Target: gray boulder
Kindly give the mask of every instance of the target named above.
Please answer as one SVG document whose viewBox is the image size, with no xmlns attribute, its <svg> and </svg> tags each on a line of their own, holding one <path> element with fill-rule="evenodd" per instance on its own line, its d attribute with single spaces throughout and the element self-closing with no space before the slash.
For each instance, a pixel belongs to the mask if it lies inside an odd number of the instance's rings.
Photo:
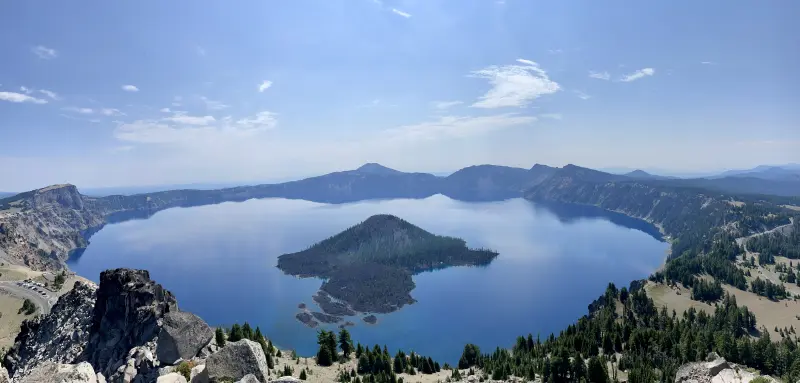
<svg viewBox="0 0 800 383">
<path fill-rule="evenodd" d="M 238 381 L 235 383 L 262 383 L 252 374 L 248 374 Z"/>
<path fill-rule="evenodd" d="M 46 362 L 41 364 L 27 376 L 19 382 L 22 383 L 97 383 L 97 377 L 92 367 L 89 363 L 84 362 L 77 364 L 59 364 L 51 362 Z"/>
<path fill-rule="evenodd" d="M 271 382 L 274 383 L 292 383 L 301 382 L 301 380 L 297 378 L 290 376 L 283 376 Z"/>
<path fill-rule="evenodd" d="M 200 318 L 194 314 L 187 312 L 172 311 L 166 314 L 163 319 L 163 323 L 158 337 L 157 356 L 162 363 L 172 364 L 181 359 L 188 360 L 197 355 L 210 341 L 214 337 L 214 332 L 208 324 Z"/>
<path fill-rule="evenodd" d="M 267 382 L 268 376 L 268 369 L 266 359 L 261 347 L 258 343 L 245 339 L 239 341 L 227 344 L 219 351 L 208 358 L 206 362 L 206 368 L 210 382 L 217 382 L 227 380 L 238 380 L 249 374 L 253 374 L 260 382 Z"/>
<path fill-rule="evenodd" d="M 173 372 L 166 375 L 160 376 L 156 381 L 156 383 L 187 383 L 187 381 L 184 376 L 178 373 Z"/>
<path fill-rule="evenodd" d="M 193 367 L 190 373 L 190 383 L 209 383 L 209 377 L 206 368 L 205 364 L 201 364 Z"/>
<path fill-rule="evenodd" d="M 8 372 L 4 367 L 0 366 L 0 383 L 8 383 L 10 382 L 10 378 Z"/>
</svg>

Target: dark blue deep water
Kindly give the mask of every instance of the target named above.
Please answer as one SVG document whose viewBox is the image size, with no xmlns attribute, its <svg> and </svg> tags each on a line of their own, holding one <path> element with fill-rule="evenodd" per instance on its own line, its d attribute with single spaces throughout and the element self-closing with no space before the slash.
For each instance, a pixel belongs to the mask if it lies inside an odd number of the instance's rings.
<svg viewBox="0 0 800 383">
<path fill-rule="evenodd" d="M 375 201 L 336 205 L 328 205 L 296 200 L 270 199 L 162 211 L 145 220 L 134 220 L 106 226 L 91 238 L 91 245 L 79 258 L 71 260 L 70 267 L 79 274 L 96 281 L 103 269 L 121 267 L 150 269 L 151 277 L 176 294 L 181 309 L 195 312 L 213 325 L 247 321 L 257 326 L 278 345 L 310 357 L 316 350 L 316 332 L 294 319 L 301 301 L 314 308 L 311 298 L 322 283 L 317 279 L 299 279 L 284 275 L 275 267 L 279 254 L 298 251 L 378 213 L 394 214 L 435 234 L 462 237 L 472 247 L 488 247 L 500 253 L 488 267 L 474 268 L 458 267 L 415 275 L 416 288 L 411 295 L 419 302 L 379 318 L 378 325 L 369 326 L 358 320 L 350 329 L 355 340 L 365 344 L 386 344 L 391 349 L 413 350 L 441 361 L 456 362 L 465 343 L 477 343 L 484 351 L 512 345 L 518 335 L 556 332 L 586 313 L 588 304 L 601 295 L 610 280 L 623 287 L 633 280 L 647 277 L 664 259 L 668 245 L 658 240 L 658 231 L 644 222 L 586 207 L 565 205 L 545 206 L 520 199 L 483 203 L 460 202 L 438 195 L 426 199 Z"/>
</svg>

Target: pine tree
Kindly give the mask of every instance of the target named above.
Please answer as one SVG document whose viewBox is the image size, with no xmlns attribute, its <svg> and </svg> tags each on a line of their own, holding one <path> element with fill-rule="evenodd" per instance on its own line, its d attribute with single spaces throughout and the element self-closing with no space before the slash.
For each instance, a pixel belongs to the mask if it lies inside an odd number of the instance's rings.
<svg viewBox="0 0 800 383">
<path fill-rule="evenodd" d="M 244 339 L 255 340 L 253 331 L 251 327 L 248 322 L 245 322 L 243 326 L 242 327 L 242 338 Z"/>
<path fill-rule="evenodd" d="M 360 358 L 364 350 L 363 351 L 363 346 L 358 342 L 355 351 L 355 355 L 357 359 Z"/>
<path fill-rule="evenodd" d="M 231 328 L 230 335 L 229 333 L 228 340 L 230 342 L 236 342 L 243 339 L 243 335 L 242 328 L 237 324 L 233 324 Z"/>
<path fill-rule="evenodd" d="M 349 332 L 346 328 L 342 328 L 339 335 L 339 339 L 340 347 L 345 358 L 349 358 L 350 355 L 353 351 L 353 343 Z"/>
<path fill-rule="evenodd" d="M 596 357 L 591 357 L 588 363 L 587 376 L 587 380 L 594 383 L 608 383 L 608 375 L 605 367 L 601 361 Z"/>
<path fill-rule="evenodd" d="M 215 331 L 215 339 L 216 345 L 220 347 L 224 347 L 226 342 L 224 330 L 222 328 L 218 327 Z"/>
<path fill-rule="evenodd" d="M 300 374 L 299 377 L 300 380 L 306 380 L 307 378 L 306 372 L 305 369 L 302 369 Z"/>
</svg>

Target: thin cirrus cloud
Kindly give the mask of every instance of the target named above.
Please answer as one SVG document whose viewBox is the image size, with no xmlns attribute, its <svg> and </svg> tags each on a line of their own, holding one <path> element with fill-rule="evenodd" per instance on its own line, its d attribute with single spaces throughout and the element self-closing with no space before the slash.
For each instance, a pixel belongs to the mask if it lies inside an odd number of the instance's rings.
<svg viewBox="0 0 800 383">
<path fill-rule="evenodd" d="M 54 49 L 40 45 L 35 47 L 31 48 L 31 52 L 37 56 L 41 59 L 45 59 L 47 60 L 56 58 L 58 56 L 58 52 Z"/>
<path fill-rule="evenodd" d="M 480 108 L 523 107 L 541 96 L 558 92 L 561 88 L 558 83 L 550 79 L 545 71 L 534 61 L 523 59 L 517 59 L 518 64 L 499 66 L 492 66 L 472 72 L 469 76 L 488 80 L 492 88 L 476 102 L 470 106 Z"/>
<path fill-rule="evenodd" d="M 53 100 L 59 100 L 61 99 L 59 95 L 56 93 L 52 91 L 44 89 L 39 89 L 38 92 L 43 94 Z"/>
<path fill-rule="evenodd" d="M 163 120 L 185 125 L 205 126 L 210 124 L 216 121 L 214 117 L 209 115 L 203 116 L 192 116 L 182 112 L 180 113 L 176 113 L 172 116 L 164 118 Z"/>
<path fill-rule="evenodd" d="M 75 113 L 89 115 L 94 114 L 95 110 L 91 108 L 77 107 L 65 107 L 60 109 L 62 109 L 62 110 Z"/>
<path fill-rule="evenodd" d="M 391 11 L 395 14 L 401 16 L 405 18 L 409 18 L 413 16 L 412 15 L 406 12 L 399 10 L 395 8 L 392 8 Z"/>
<path fill-rule="evenodd" d="M 655 70 L 652 68 L 644 68 L 623 76 L 619 81 L 626 82 L 630 82 L 635 81 L 641 79 L 645 77 L 652 76 L 655 74 Z"/>
<path fill-rule="evenodd" d="M 204 96 L 201 96 L 200 99 L 205 105 L 207 109 L 212 110 L 220 110 L 228 108 L 230 106 L 220 101 L 212 100 Z"/>
<path fill-rule="evenodd" d="M 588 94 L 582 91 L 576 90 L 572 91 L 580 98 L 583 100 L 587 100 L 591 98 L 591 95 Z"/>
<path fill-rule="evenodd" d="M 460 138 L 485 134 L 495 131 L 533 123 L 537 121 L 537 117 L 508 113 L 497 115 L 470 117 L 448 116 L 441 117 L 437 120 L 390 129 L 385 131 L 389 138 L 399 140 L 431 140 L 451 138 Z"/>
<path fill-rule="evenodd" d="M 42 99 L 36 98 L 25 94 L 13 92 L 8 92 L 2 91 L 0 94 L 0 101 L 4 101 L 16 103 L 22 103 L 45 104 L 49 101 Z"/>
<path fill-rule="evenodd" d="M 138 92 L 139 90 L 139 88 L 133 85 L 124 85 L 120 88 L 123 90 L 129 92 Z"/>
<path fill-rule="evenodd" d="M 595 79 L 606 80 L 606 81 L 611 79 L 611 75 L 606 71 L 601 72 L 591 71 L 589 73 L 589 77 Z"/>
<path fill-rule="evenodd" d="M 446 109 L 459 105 L 464 103 L 461 101 L 435 101 L 431 103 L 431 106 L 437 109 Z"/>
<path fill-rule="evenodd" d="M 259 93 L 261 93 L 268 89 L 272 86 L 273 83 L 270 81 L 265 80 L 259 85 L 258 89 Z"/>
<path fill-rule="evenodd" d="M 184 144 L 191 145 L 202 142 L 210 144 L 215 144 L 222 141 L 252 138 L 255 135 L 274 129 L 277 125 L 276 115 L 268 111 L 262 111 L 253 116 L 235 120 L 231 117 L 227 117 L 221 120 L 217 120 L 210 116 L 195 117 L 184 115 L 176 115 L 158 120 L 139 120 L 132 122 L 119 124 L 114 131 L 114 137 L 121 141 L 149 144 Z"/>
<path fill-rule="evenodd" d="M 119 110 L 114 108 L 103 108 L 101 109 L 100 109 L 99 113 L 106 116 L 121 116 L 126 115 Z"/>
<path fill-rule="evenodd" d="M 559 113 L 543 113 L 545 114 L 540 114 L 539 117 L 544 118 L 555 120 L 561 120 L 563 119 L 563 115 Z"/>
</svg>

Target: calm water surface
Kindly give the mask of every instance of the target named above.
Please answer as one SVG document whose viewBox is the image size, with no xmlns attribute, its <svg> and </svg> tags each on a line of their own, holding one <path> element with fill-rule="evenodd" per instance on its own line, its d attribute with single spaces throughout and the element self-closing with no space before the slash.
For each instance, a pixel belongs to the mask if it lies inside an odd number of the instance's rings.
<svg viewBox="0 0 800 383">
<path fill-rule="evenodd" d="M 459 267 L 415 275 L 416 287 L 411 294 L 419 302 L 381 317 L 378 324 L 370 327 L 359 320 L 350 329 L 356 342 L 388 345 L 392 353 L 399 348 L 416 351 L 440 361 L 456 362 L 465 343 L 476 343 L 486 352 L 497 346 L 510 347 L 518 335 L 555 333 L 585 313 L 588 304 L 602 293 L 610 280 L 621 286 L 647 276 L 664 260 L 667 244 L 656 239 L 654 228 L 640 221 L 586 207 L 570 206 L 545 207 L 521 199 L 484 203 L 459 202 L 439 195 L 421 200 L 392 200 L 329 205 L 296 200 L 271 199 L 165 210 L 146 220 L 135 220 L 107 226 L 91 238 L 91 244 L 80 258 L 71 260 L 70 267 L 79 274 L 96 281 L 103 269 L 122 267 L 150 269 L 151 277 L 176 294 L 181 309 L 195 312 L 213 325 L 247 321 L 258 326 L 278 345 L 308 356 L 316 352 L 316 330 L 305 327 L 294 318 L 302 301 L 315 309 L 311 297 L 322 284 L 317 278 L 301 279 L 285 275 L 275 267 L 278 255 L 298 251 L 378 213 L 391 213 L 435 234 L 463 237 L 471 247 L 489 247 L 500 254 L 488 267 L 474 268 Z"/>
</svg>

